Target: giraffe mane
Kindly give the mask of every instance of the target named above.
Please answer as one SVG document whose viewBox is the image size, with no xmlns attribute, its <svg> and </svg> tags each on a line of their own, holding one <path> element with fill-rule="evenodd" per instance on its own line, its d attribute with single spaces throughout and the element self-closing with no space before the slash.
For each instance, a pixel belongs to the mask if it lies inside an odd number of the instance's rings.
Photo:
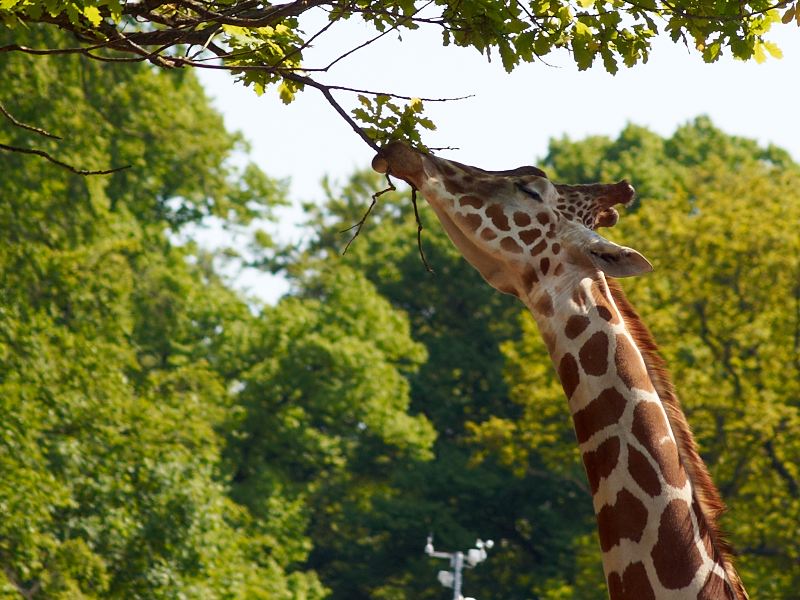
<svg viewBox="0 0 800 600">
<path fill-rule="evenodd" d="M 653 336 L 625 295 L 619 283 L 611 278 L 607 278 L 609 288 L 612 298 L 620 312 L 626 326 L 643 357 L 647 371 L 664 406 L 667 417 L 676 440 L 680 459 L 692 484 L 694 499 L 698 506 L 708 532 L 715 555 L 711 558 L 722 564 L 738 600 L 749 600 L 740 578 L 733 565 L 733 551 L 718 524 L 718 519 L 726 509 L 725 505 L 700 455 L 692 432 L 683 412 L 667 367 Z"/>
</svg>

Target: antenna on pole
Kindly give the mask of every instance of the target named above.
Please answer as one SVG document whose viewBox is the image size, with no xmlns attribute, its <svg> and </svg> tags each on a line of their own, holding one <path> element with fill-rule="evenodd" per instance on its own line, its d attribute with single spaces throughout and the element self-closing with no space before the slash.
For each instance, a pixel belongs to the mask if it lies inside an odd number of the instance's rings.
<svg viewBox="0 0 800 600">
<path fill-rule="evenodd" d="M 476 600 L 472 598 L 466 598 L 461 594 L 462 582 L 462 572 L 464 567 L 473 568 L 488 558 L 487 550 L 491 549 L 495 543 L 491 540 L 477 540 L 474 548 L 469 549 L 466 553 L 460 551 L 452 552 L 444 552 L 436 551 L 433 544 L 433 535 L 429 533 L 424 550 L 425 554 L 431 557 L 450 560 L 450 570 L 440 570 L 437 575 L 438 582 L 445 587 L 453 589 L 453 600 Z"/>
</svg>

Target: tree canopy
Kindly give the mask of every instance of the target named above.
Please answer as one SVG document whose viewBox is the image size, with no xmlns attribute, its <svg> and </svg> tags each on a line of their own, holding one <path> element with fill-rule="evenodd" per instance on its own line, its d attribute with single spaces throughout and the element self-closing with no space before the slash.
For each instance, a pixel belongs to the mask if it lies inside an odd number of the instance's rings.
<svg viewBox="0 0 800 600">
<path fill-rule="evenodd" d="M 306 204 L 310 242 L 294 247 L 263 243 L 254 264 L 284 273 L 293 287 L 275 306 L 262 306 L 235 291 L 220 274 L 218 257 L 181 238 L 212 216 L 232 229 L 272 215 L 285 198 L 285 184 L 230 157 L 242 138 L 226 132 L 191 72 L 157 70 L 139 63 L 112 65 L 68 55 L 7 54 L 0 64 L 10 112 L 65 139 L 52 140 L 3 120 L 0 130 L 14 145 L 38 145 L 88 169 L 137 165 L 102 177 L 86 177 L 24 153 L 0 153 L 0 514 L 0 598 L 214 598 L 435 600 L 444 596 L 422 547 L 430 531 L 441 549 L 466 549 L 478 536 L 498 542 L 486 562 L 466 574 L 466 592 L 477 597 L 519 599 L 606 598 L 594 519 L 563 394 L 532 320 L 513 298 L 496 293 L 463 261 L 422 205 L 423 245 L 434 275 L 424 269 L 415 243 L 416 223 L 407 190 L 381 195 L 362 233 L 344 256 L 341 229 L 357 221 L 383 182 L 374 172 L 357 172 L 342 187 L 327 183 L 324 202 Z M 624 285 L 661 345 L 704 456 L 731 509 L 725 521 L 744 581 L 759 597 L 796 598 L 800 505 L 800 405 L 800 249 L 795 229 L 800 217 L 800 169 L 783 150 L 725 134 L 703 117 L 665 138 L 631 124 L 617 138 L 556 139 L 538 163 L 556 180 L 580 182 L 629 178 L 641 198 L 609 234 L 649 256 L 656 273 Z M 47 27 L 31 27 L 23 41 L 28 48 L 63 45 L 67 36 Z"/>
<path fill-rule="evenodd" d="M 690 0 L 632 2 L 619 0 L 529 0 L 502 2 L 483 0 L 403 0 L 365 1 L 297 0 L 280 4 L 251 0 L 0 0 L 0 22 L 9 34 L 0 48 L 0 53 L 75 54 L 87 60 L 113 64 L 141 61 L 166 69 L 220 69 L 229 71 L 259 94 L 272 87 L 286 104 L 305 88 L 316 88 L 354 131 L 373 147 L 397 137 L 422 146 L 424 130 L 436 127 L 424 114 L 424 98 L 398 95 L 398 90 L 369 90 L 367 82 L 330 81 L 336 65 L 357 51 L 368 52 L 370 44 L 386 35 L 425 27 L 441 33 L 442 44 L 473 48 L 490 59 L 498 56 L 504 69 L 510 72 L 521 63 L 544 62 L 555 51 L 568 51 L 579 69 L 586 69 L 599 60 L 610 73 L 648 60 L 654 36 L 664 35 L 696 52 L 705 62 L 713 62 L 726 53 L 741 59 L 765 60 L 768 55 L 780 57 L 781 51 L 767 36 L 776 21 L 800 23 L 800 7 L 791 0 L 749 0 L 735 3 L 721 0 L 700 3 Z M 317 51 L 325 58 L 319 63 L 310 63 L 304 56 L 309 47 L 325 48 L 332 30 L 349 19 L 361 19 L 370 33 L 346 50 Z M 24 30 L 35 25 L 66 31 L 72 35 L 40 40 L 40 44 L 24 44 Z M 0 149 L 22 151 L 29 148 L 3 144 Z M 11 111 L 2 110 L 7 119 L 20 121 Z"/>
<path fill-rule="evenodd" d="M 15 110 L 25 118 L 37 114 L 51 131 L 73 131 L 61 151 L 86 165 L 135 163 L 142 167 L 91 179 L 17 152 L 0 156 L 0 220 L 4 237 L 0 249 L 0 501 L 0 597 L 53 598 L 322 598 L 327 590 L 313 570 L 303 567 L 313 546 L 309 536 L 312 499 L 346 485 L 382 486 L 381 464 L 399 457 L 428 461 L 435 433 L 424 417 L 408 414 L 408 377 L 425 358 L 424 349 L 410 338 L 407 321 L 360 276 L 342 269 L 308 280 L 315 299 L 289 301 L 258 315 L 216 275 L 213 258 L 193 244 L 176 246 L 172 233 L 213 214 L 233 228 L 284 203 L 284 186 L 252 166 L 234 170 L 228 162 L 240 139 L 226 132 L 192 74 L 159 73 L 140 64 L 112 66 L 63 55 L 40 60 L 20 54 L 1 63 L 2 78 L 15 93 Z M 3 133 L 20 137 L 40 135 L 2 122 Z M 31 43 L 46 43 L 56 32 L 40 30 L 31 34 Z M 45 111 L 37 89 L 55 99 Z M 365 316 L 379 324 L 384 336 L 374 335 Z"/>
</svg>

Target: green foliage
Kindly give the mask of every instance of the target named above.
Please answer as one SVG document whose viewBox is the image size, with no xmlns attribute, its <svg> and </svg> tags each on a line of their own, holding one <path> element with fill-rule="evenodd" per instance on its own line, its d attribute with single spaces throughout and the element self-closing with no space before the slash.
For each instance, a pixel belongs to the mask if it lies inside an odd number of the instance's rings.
<svg viewBox="0 0 800 600">
<path fill-rule="evenodd" d="M 225 61 L 233 74 L 237 75 L 237 80 L 248 86 L 252 86 L 258 95 L 263 94 L 266 88 L 273 84 L 279 84 L 279 96 L 285 104 L 292 103 L 295 94 L 304 87 L 293 80 L 284 79 L 276 70 L 257 68 L 263 65 L 277 65 L 289 71 L 301 68 L 302 54 L 298 47 L 304 43 L 297 19 L 290 19 L 275 26 L 248 28 L 228 24 L 221 27 L 232 56 Z"/>
<path fill-rule="evenodd" d="M 435 130 L 436 126 L 431 120 L 421 115 L 424 109 L 422 100 L 418 98 L 413 98 L 402 108 L 387 95 L 377 95 L 373 100 L 360 93 L 357 98 L 362 106 L 352 110 L 354 118 L 364 124 L 364 132 L 374 141 L 381 145 L 397 139 L 406 141 L 415 147 L 425 149 L 421 136 L 420 127 L 427 130 Z"/>
<path fill-rule="evenodd" d="M 59 38 L 34 49 L 77 53 L 90 60 L 144 60 L 163 68 L 224 68 L 260 95 L 272 87 L 282 102 L 290 104 L 299 93 L 309 87 L 321 90 L 334 109 L 360 133 L 376 142 L 400 138 L 423 148 L 419 130 L 434 128 L 417 101 L 386 94 L 322 83 L 316 76 L 388 33 L 435 27 L 442 32 L 442 44 L 473 48 L 491 61 L 497 56 L 508 73 L 521 64 L 542 60 L 553 52 L 568 52 L 581 71 L 600 61 L 609 73 L 648 61 L 654 37 L 663 34 L 695 51 L 707 62 L 714 62 L 727 52 L 735 58 L 763 62 L 769 56 L 780 58 L 781 50 L 766 37 L 774 23 L 800 22 L 797 2 L 775 4 L 767 0 L 732 2 L 726 0 L 623 3 L 616 0 L 528 0 L 521 2 L 478 0 L 437 0 L 433 2 L 402 0 L 340 2 L 319 0 L 273 4 L 239 0 L 132 2 L 117 0 L 0 0 L 0 23 L 10 41 L 0 52 L 25 52 L 18 43 L 26 27 L 37 24 L 73 32 L 76 41 Z M 376 36 L 346 49 L 324 50 L 330 31 L 339 22 L 358 17 Z M 350 118 L 331 92 L 347 91 L 360 96 Z M 303 54 L 310 45 L 316 46 L 318 63 L 308 63 Z M 318 7 L 324 7 L 328 21 L 311 27 L 313 13 L 319 19 Z M 781 16 L 777 7 L 787 8 Z"/>
<path fill-rule="evenodd" d="M 269 496 L 269 490 L 293 481 L 302 492 L 314 491 L 327 478 L 340 477 L 357 463 L 360 467 L 387 462 L 395 455 L 426 460 L 435 434 L 424 418 L 407 416 L 408 384 L 405 376 L 415 371 L 425 356 L 422 347 L 410 340 L 407 322 L 357 273 L 342 269 L 314 276 L 304 298 L 288 298 L 264 313 L 264 327 L 249 333 L 248 354 L 259 359 L 240 374 L 242 406 L 247 410 L 239 429 L 237 487 L 253 506 Z"/>
<path fill-rule="evenodd" d="M 228 496 L 229 479 L 221 470 L 225 435 L 239 413 L 223 366 L 239 353 L 230 332 L 247 327 L 254 319 L 244 302 L 222 284 L 205 256 L 192 247 L 173 247 L 165 231 L 212 214 L 224 215 L 231 224 L 246 222 L 281 202 L 278 185 L 252 167 L 240 174 L 225 165 L 239 139 L 226 133 L 193 78 L 168 76 L 138 65 L 121 69 L 81 63 L 74 57 L 39 59 L 14 57 L 2 63 L 2 77 L 14 94 L 7 106 L 20 118 L 69 136 L 51 147 L 67 160 L 83 165 L 133 164 L 130 169 L 101 179 L 76 176 L 36 157 L 10 154 L 0 156 L 0 220 L 4 234 L 0 252 L 0 445 L 0 562 L 4 572 L 0 595 L 57 598 L 172 598 L 177 597 L 320 598 L 324 591 L 315 575 L 263 554 L 259 528 L 273 523 L 272 515 L 257 520 Z M 3 121 L 3 133 L 19 144 L 41 142 L 37 136 Z M 33 90 L 45 90 L 54 97 L 44 108 Z M 35 44 L 56 34 L 37 30 L 28 42 Z"/>
<path fill-rule="evenodd" d="M 170 232 L 183 233 L 182 226 L 217 216 L 229 227 L 245 225 L 285 202 L 282 186 L 251 165 L 239 170 L 228 166 L 232 151 L 242 146 L 238 136 L 227 134 L 191 74 L 170 75 L 139 65 L 112 68 L 67 57 L 36 59 L 16 56 L 1 66 L 15 98 L 7 105 L 19 119 L 70 135 L 60 143 L 3 121 L 5 133 L 19 145 L 47 142 L 49 151 L 82 166 L 133 165 L 105 178 L 80 177 L 33 156 L 2 154 L 0 222 L 6 235 L 0 250 L 0 503 L 1 597 L 92 598 L 175 598 L 320 599 L 328 594 L 309 561 L 317 530 L 341 542 L 352 512 L 367 511 L 371 499 L 400 494 L 387 474 L 389 464 L 426 464 L 436 433 L 425 416 L 409 410 L 410 378 L 426 357 L 423 346 L 411 340 L 408 321 L 355 271 L 321 268 L 303 278 L 302 294 L 255 314 L 215 273 L 214 260 L 191 243 L 178 248 Z M 49 30 L 35 30 L 28 44 L 57 42 Z M 32 89 L 43 89 L 57 98 L 46 111 Z M 270 249 L 272 241 L 256 233 L 253 246 Z"/>
<path fill-rule="evenodd" d="M 57 222 L 69 228 L 63 234 L 56 227 L 51 235 L 80 236 L 79 226 L 70 226 L 74 220 L 74 206 L 62 191 L 85 187 L 83 202 L 98 210 L 127 211 L 140 223 L 165 222 L 174 229 L 211 215 L 242 224 L 269 214 L 264 199 L 280 197 L 280 186 L 249 165 L 240 172 L 229 165 L 227 158 L 233 151 L 246 148 L 239 135 L 219 135 L 224 129 L 221 116 L 212 110 L 196 78 L 145 69 L 81 61 L 78 57 L 47 59 L 6 55 L 1 67 L 6 85 L 2 99 L 5 108 L 21 122 L 34 124 L 64 139 L 50 140 L 13 125 L 6 119 L 0 121 L 5 141 L 15 146 L 40 148 L 75 167 L 97 169 L 131 166 L 106 178 L 47 178 L 54 200 L 45 215 L 34 202 L 29 210 L 19 215 L 35 227 L 44 229 L 44 221 Z M 15 41 L 32 46 L 58 45 L 65 37 L 45 28 L 37 28 L 24 39 L 21 31 L 0 30 L 0 46 Z M 30 156 L 10 157 L 3 153 L 4 172 L 25 168 L 31 177 L 43 178 L 51 173 L 51 165 Z M 10 178 L 5 184 L 7 197 L 22 198 L 32 193 L 25 179 Z M 27 87 L 10 84 L 30 78 Z M 136 112 L 121 109 L 122 105 L 140 107 Z"/>
<path fill-rule="evenodd" d="M 249 223 L 283 201 L 284 188 L 252 165 L 235 170 L 228 159 L 242 140 L 225 132 L 190 73 L 167 74 L 146 66 L 82 63 L 75 57 L 15 57 L 0 64 L 8 92 L 3 105 L 19 119 L 65 136 L 53 141 L 3 121 L 3 135 L 15 145 L 41 148 L 81 168 L 133 167 L 106 177 L 79 177 L 31 155 L 0 156 L 0 424 L 0 567 L 0 597 L 97 598 L 441 599 L 434 577 L 438 567 L 420 552 L 426 535 L 433 530 L 438 547 L 466 549 L 479 536 L 498 541 L 488 561 L 466 575 L 467 592 L 480 598 L 605 598 L 592 509 L 563 397 L 538 332 L 515 299 L 496 293 L 463 261 L 422 205 L 423 245 L 436 274 L 426 273 L 415 244 L 416 229 L 408 191 L 382 194 L 363 231 L 344 257 L 342 228 L 357 221 L 384 180 L 373 173 L 358 173 L 340 188 L 328 184 L 325 204 L 306 206 L 315 237 L 303 248 L 280 248 L 263 232 L 253 235 L 253 251 L 290 278 L 293 292 L 274 307 L 250 307 L 215 273 L 215 260 L 191 243 L 177 247 L 171 232 L 213 216 L 232 227 Z M 798 323 L 800 169 L 784 151 L 724 134 L 702 117 L 666 138 L 630 125 L 616 139 L 554 140 L 543 165 L 554 178 L 570 182 L 631 180 L 642 198 L 610 233 L 649 256 L 657 273 L 625 284 L 630 296 L 660 341 L 702 450 L 732 511 L 724 523 L 739 553 L 740 570 L 755 595 L 784 599 L 796 596 L 800 483 Z M 413 135 L 420 103 L 391 107 L 392 99 L 365 98 L 364 116 Z M 484 49 L 506 18 L 466 3 Z M 24 43 L 34 47 L 65 43 L 50 29 L 32 29 Z M 378 28 L 390 28 L 398 16 L 377 10 L 370 17 Z M 403 2 L 397 14 L 413 15 L 414 4 Z"/>
<path fill-rule="evenodd" d="M 254 360 L 237 377 L 243 388 L 239 398 L 244 412 L 234 434 L 228 457 L 234 470 L 233 495 L 257 516 L 266 517 L 287 509 L 286 518 L 292 532 L 267 530 L 273 549 L 280 545 L 290 561 L 301 562 L 312 547 L 306 533 L 314 531 L 314 552 L 319 551 L 328 537 L 343 546 L 366 543 L 353 535 L 354 521 L 371 510 L 371 504 L 384 495 L 400 495 L 389 475 L 395 466 L 428 462 L 435 432 L 424 416 L 407 414 L 409 395 L 408 378 L 425 358 L 424 348 L 410 339 L 408 321 L 388 304 L 362 276 L 345 268 L 325 269 L 304 280 L 302 297 L 290 297 L 265 312 L 263 323 L 248 332 L 246 353 Z"/>
</svg>

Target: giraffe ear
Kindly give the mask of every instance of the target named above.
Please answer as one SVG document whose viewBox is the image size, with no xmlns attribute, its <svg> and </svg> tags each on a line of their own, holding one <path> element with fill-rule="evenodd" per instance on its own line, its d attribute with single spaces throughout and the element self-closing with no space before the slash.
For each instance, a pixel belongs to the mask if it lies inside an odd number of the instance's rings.
<svg viewBox="0 0 800 600">
<path fill-rule="evenodd" d="M 593 264 L 607 275 L 614 277 L 625 277 L 636 276 L 653 271 L 651 263 L 639 252 L 631 248 L 618 245 L 598 236 L 587 247 L 588 255 Z"/>
</svg>

